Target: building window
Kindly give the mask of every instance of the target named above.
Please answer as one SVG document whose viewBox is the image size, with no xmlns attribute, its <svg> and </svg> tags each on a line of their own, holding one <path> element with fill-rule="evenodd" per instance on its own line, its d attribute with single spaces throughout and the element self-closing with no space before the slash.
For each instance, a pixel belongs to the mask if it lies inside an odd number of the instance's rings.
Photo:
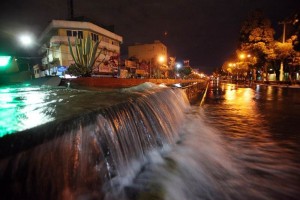
<svg viewBox="0 0 300 200">
<path fill-rule="evenodd" d="M 67 36 L 70 37 L 78 37 L 76 38 L 82 39 L 83 37 L 83 31 L 71 30 L 67 30 L 66 33 L 67 31 Z"/>
<path fill-rule="evenodd" d="M 99 41 L 99 36 L 97 34 L 93 33 L 91 33 L 92 40 L 95 41 Z"/>
<path fill-rule="evenodd" d="M 79 39 L 83 39 L 83 31 L 78 31 L 78 37 Z"/>
<path fill-rule="evenodd" d="M 65 31 L 67 32 L 67 36 L 70 37 L 72 36 L 72 31 L 70 30 Z"/>
<path fill-rule="evenodd" d="M 77 31 L 72 31 L 72 35 L 73 37 L 77 37 Z"/>
</svg>

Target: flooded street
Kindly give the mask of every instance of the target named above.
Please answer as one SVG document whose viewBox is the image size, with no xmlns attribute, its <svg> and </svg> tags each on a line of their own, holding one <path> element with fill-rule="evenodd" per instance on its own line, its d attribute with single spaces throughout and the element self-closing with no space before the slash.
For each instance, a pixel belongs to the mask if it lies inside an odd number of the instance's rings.
<svg viewBox="0 0 300 200">
<path fill-rule="evenodd" d="M 139 172 L 132 178 L 127 177 L 118 181 L 123 184 L 123 195 L 118 195 L 114 198 L 110 196 L 106 199 L 173 199 L 179 200 L 188 199 L 264 199 L 284 199 L 288 200 L 300 198 L 300 143 L 299 128 L 300 106 L 300 89 L 263 86 L 243 87 L 231 84 L 220 84 L 212 83 L 209 88 L 203 107 L 192 106 L 190 111 L 186 113 L 186 117 L 180 130 L 181 138 L 176 144 L 164 150 L 150 154 L 147 161 Z M 112 190 L 115 195 L 116 190 Z"/>
<path fill-rule="evenodd" d="M 300 137 L 299 132 L 300 128 L 299 124 L 300 114 L 300 88 L 294 88 L 256 85 L 251 87 L 242 87 L 238 85 L 212 83 L 207 95 L 206 101 L 202 111 L 202 116 L 204 116 L 204 121 L 216 130 L 216 133 L 224 143 L 224 145 L 228 151 L 233 162 L 240 171 L 241 182 L 245 187 L 239 192 L 247 191 L 248 195 L 263 199 L 299 199 L 300 172 L 299 168 L 300 160 Z"/>
<path fill-rule="evenodd" d="M 241 199 L 280 200 L 295 200 L 300 198 L 300 145 L 299 128 L 300 106 L 300 89 L 295 88 L 255 85 L 248 87 L 231 84 L 211 83 L 202 106 L 190 105 L 182 89 L 152 88 L 154 85 L 145 85 L 123 91 L 85 91 L 60 88 L 13 88 L 1 90 L 2 108 L 2 118 L 7 119 L 2 124 L 2 138 L 0 170 L 1 193 L 5 199 L 46 199 L 65 199 L 146 200 L 150 199 L 163 200 L 237 200 Z M 29 122 L 39 122 L 40 126 L 31 128 Z M 15 126 L 12 122 L 20 125 Z"/>
</svg>

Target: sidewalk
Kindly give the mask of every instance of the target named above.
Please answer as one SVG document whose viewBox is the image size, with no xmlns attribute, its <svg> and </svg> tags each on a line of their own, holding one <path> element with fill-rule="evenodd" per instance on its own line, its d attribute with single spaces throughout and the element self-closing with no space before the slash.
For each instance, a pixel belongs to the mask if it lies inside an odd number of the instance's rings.
<svg viewBox="0 0 300 200">
<path fill-rule="evenodd" d="M 300 88 L 300 84 L 299 82 L 292 84 L 288 82 L 260 82 L 256 81 L 255 83 L 254 81 L 255 84 L 260 85 L 272 86 L 276 87 L 287 88 Z"/>
</svg>

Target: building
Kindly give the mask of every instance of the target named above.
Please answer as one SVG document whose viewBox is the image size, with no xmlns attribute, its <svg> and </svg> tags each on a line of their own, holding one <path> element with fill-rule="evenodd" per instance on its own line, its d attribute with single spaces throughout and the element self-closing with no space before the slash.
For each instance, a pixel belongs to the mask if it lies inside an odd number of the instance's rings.
<svg viewBox="0 0 300 200">
<path fill-rule="evenodd" d="M 164 44 L 157 40 L 155 40 L 154 43 L 146 44 L 137 44 L 130 46 L 128 46 L 128 55 L 129 59 L 136 59 L 141 63 L 148 63 L 149 67 L 149 73 L 151 77 L 156 76 L 160 77 L 162 76 L 166 76 L 165 72 L 168 70 L 167 61 L 168 61 L 167 48 Z M 142 73 L 141 69 L 137 69 L 138 72 Z"/>
<path fill-rule="evenodd" d="M 43 74 L 50 75 L 61 75 L 70 65 L 74 63 L 73 59 L 70 53 L 68 42 L 68 38 L 70 38 L 71 43 L 74 44 L 76 38 L 82 39 L 90 36 L 93 41 L 100 41 L 98 49 L 103 50 L 101 54 L 95 64 L 94 69 L 95 74 L 105 73 L 109 74 L 114 72 L 117 69 L 115 69 L 119 63 L 120 45 L 123 41 L 122 37 L 101 27 L 89 22 L 74 21 L 56 20 L 52 20 L 51 22 L 43 32 L 40 37 L 38 42 L 42 45 L 39 52 L 43 56 L 42 61 L 42 65 L 46 67 L 45 73 Z M 40 69 L 35 71 L 42 73 Z M 73 47 L 74 52 L 76 47 Z"/>
</svg>

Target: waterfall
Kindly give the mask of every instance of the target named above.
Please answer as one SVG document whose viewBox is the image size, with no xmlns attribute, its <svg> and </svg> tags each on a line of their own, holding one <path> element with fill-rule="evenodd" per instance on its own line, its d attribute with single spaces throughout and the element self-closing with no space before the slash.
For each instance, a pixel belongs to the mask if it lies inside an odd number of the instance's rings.
<svg viewBox="0 0 300 200">
<path fill-rule="evenodd" d="M 125 90 L 122 92 L 135 94 L 129 100 L 109 107 L 88 111 L 77 117 L 59 122 L 54 122 L 18 133 L 14 138 L 18 138 L 14 151 L 6 150 L 14 146 L 8 143 L 8 139 L 0 143 L 8 153 L 2 150 L 0 161 L 0 189 L 1 199 L 104 199 L 105 195 L 103 188 L 108 187 L 112 180 L 117 177 L 127 175 L 136 170 L 134 163 L 143 163 L 150 152 L 167 148 L 169 144 L 174 144 L 179 138 L 178 129 L 189 106 L 186 96 L 180 89 L 158 88 L 140 92 L 139 88 L 134 91 Z M 26 144 L 30 139 L 31 146 Z"/>
</svg>

